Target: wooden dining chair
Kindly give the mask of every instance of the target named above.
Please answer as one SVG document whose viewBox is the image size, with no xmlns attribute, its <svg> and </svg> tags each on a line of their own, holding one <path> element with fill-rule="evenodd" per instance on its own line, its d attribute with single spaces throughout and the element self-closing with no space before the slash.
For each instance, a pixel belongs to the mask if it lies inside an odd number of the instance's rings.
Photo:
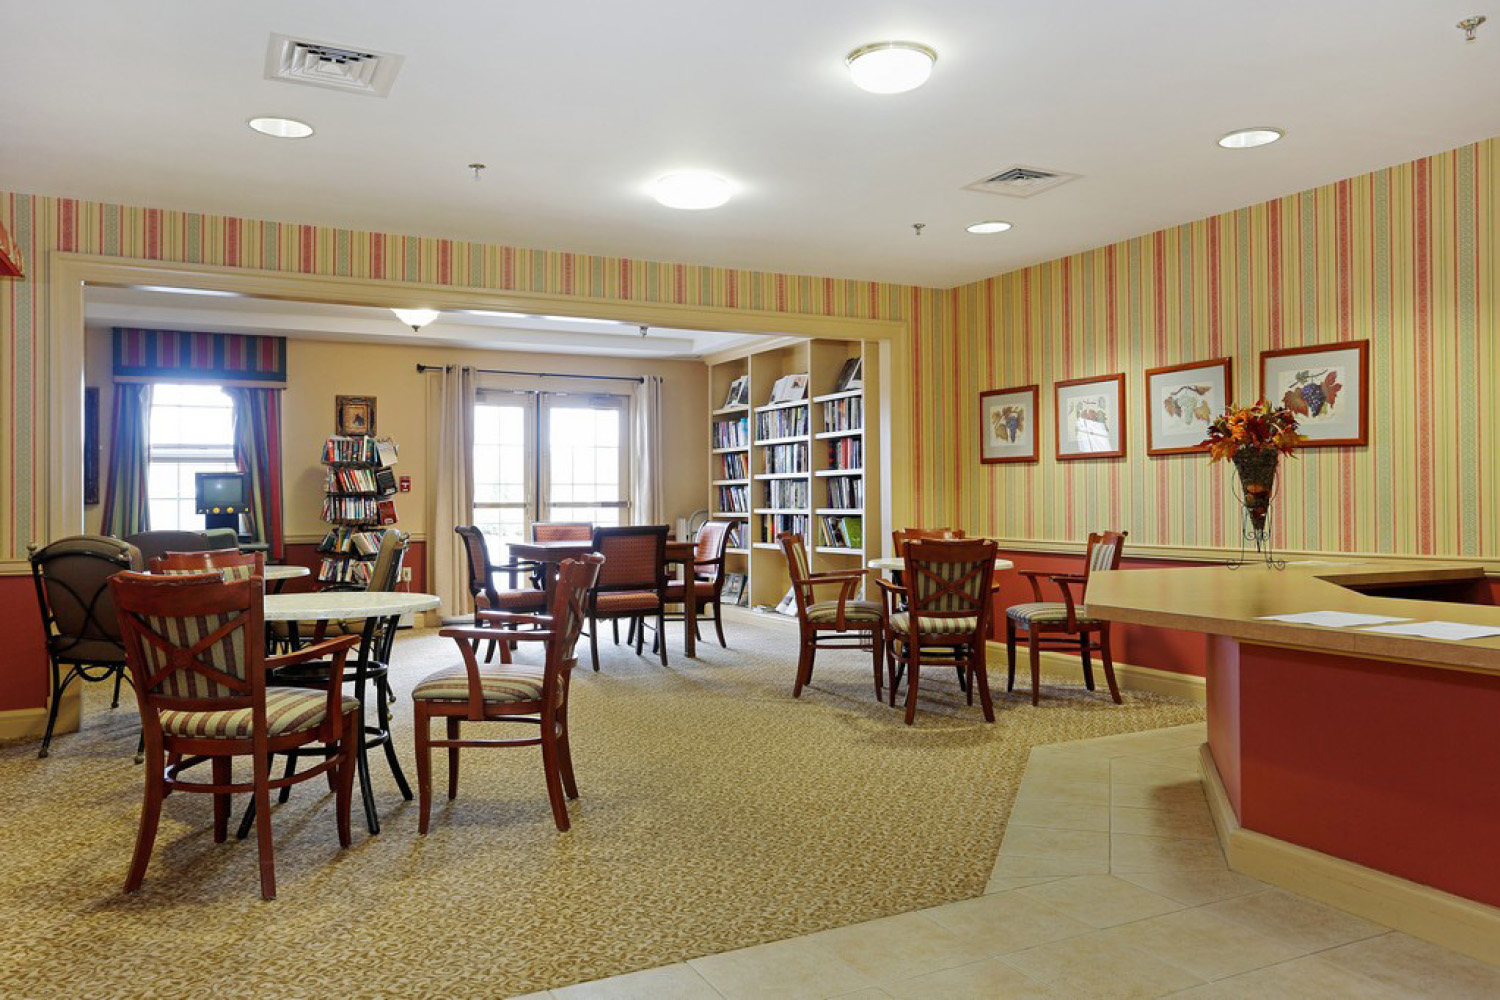
<svg viewBox="0 0 1500 1000">
<path fill-rule="evenodd" d="M 593 532 L 593 549 L 605 559 L 587 599 L 588 625 L 593 671 L 599 671 L 598 646 L 598 620 L 634 619 L 633 633 L 637 656 L 641 654 L 644 640 L 644 623 L 647 617 L 654 617 L 657 643 L 661 664 L 666 667 L 668 659 L 664 628 L 667 581 L 665 555 L 668 528 L 664 525 L 596 527 Z"/>
<path fill-rule="evenodd" d="M 854 598 L 868 572 L 864 570 L 814 574 L 810 571 L 804 541 L 800 534 L 782 532 L 777 540 L 784 552 L 797 611 L 800 632 L 799 657 L 793 695 L 799 697 L 804 686 L 810 683 L 816 654 L 819 649 L 868 649 L 872 652 L 874 683 L 877 701 L 882 698 L 882 636 L 884 617 L 880 603 Z M 821 587 L 838 587 L 837 598 L 818 600 L 817 591 Z"/>
<path fill-rule="evenodd" d="M 533 524 L 533 541 L 538 542 L 563 541 L 591 541 L 594 525 L 590 522 L 553 521 L 551 522 L 537 522 Z"/>
<path fill-rule="evenodd" d="M 572 763 L 568 725 L 570 677 L 576 663 L 576 647 L 585 615 L 588 596 L 605 558 L 595 553 L 562 561 L 548 616 L 528 616 L 505 613 L 536 630 L 515 632 L 517 640 L 546 643 L 542 665 L 480 665 L 477 656 L 478 644 L 489 639 L 487 628 L 457 627 L 442 629 L 439 635 L 456 640 L 463 664 L 435 672 L 418 683 L 412 692 L 419 791 L 419 834 L 428 833 L 432 798 L 432 748 L 448 749 L 448 799 L 456 798 L 459 776 L 459 752 L 461 748 L 541 746 L 548 795 L 557 829 L 564 833 L 571 827 L 564 799 L 579 797 Z M 503 722 L 538 726 L 538 736 L 512 739 L 464 739 L 460 728 L 464 722 Z M 434 718 L 446 719 L 446 739 L 431 739 L 431 723 Z"/>
<path fill-rule="evenodd" d="M 477 609 L 525 612 L 541 612 L 545 607 L 545 594 L 538 586 L 520 586 L 523 577 L 529 582 L 535 579 L 535 563 L 516 561 L 497 566 L 491 563 L 485 538 L 478 526 L 455 526 L 455 532 L 462 537 L 468 561 L 470 589 Z M 509 576 L 509 589 L 496 588 L 494 580 L 497 573 Z"/>
<path fill-rule="evenodd" d="M 906 541 L 904 585 L 877 580 L 887 600 L 885 639 L 889 664 L 890 702 L 893 708 L 902 672 L 907 680 L 905 723 L 914 723 L 922 667 L 931 665 L 952 666 L 960 671 L 967 702 L 971 704 L 977 686 L 986 723 L 995 719 L 987 675 L 986 659 L 997 545 L 986 539 L 919 539 Z"/>
<path fill-rule="evenodd" d="M 1033 706 L 1039 702 L 1040 652 L 1045 649 L 1080 653 L 1086 689 L 1095 690 L 1091 653 L 1099 653 L 1112 701 L 1122 703 L 1112 664 L 1109 622 L 1087 616 L 1085 603 L 1090 575 L 1094 570 L 1114 570 L 1120 566 L 1126 532 L 1106 531 L 1089 534 L 1083 574 L 1056 574 L 1043 571 L 1019 571 L 1030 583 L 1035 601 L 1009 607 L 1006 614 L 1007 674 L 1007 692 L 1013 689 L 1016 665 L 1016 645 L 1019 631 L 1026 631 L 1030 663 Z M 1061 602 L 1044 601 L 1040 578 L 1047 578 L 1057 585 L 1063 598 Z M 1078 597 L 1073 596 L 1072 586 L 1079 586 Z"/>
<path fill-rule="evenodd" d="M 694 601 L 696 614 L 694 638 L 698 639 L 697 622 L 703 621 L 703 610 L 709 607 L 713 608 L 713 621 L 721 647 L 728 648 L 723 628 L 721 596 L 725 580 L 725 554 L 728 544 L 730 524 L 721 520 L 708 520 L 700 527 L 694 539 L 693 561 L 685 567 L 682 581 L 669 581 L 666 590 L 667 603 L 684 604 L 690 599 Z M 679 620 L 678 616 L 669 616 L 667 620 Z M 692 597 L 688 596 L 690 586 Z"/>
<path fill-rule="evenodd" d="M 226 549 L 204 550 L 206 551 L 169 552 L 150 561 L 150 571 L 156 574 L 179 575 L 209 572 L 218 572 L 225 581 L 264 577 L 264 554 L 259 552 L 247 553 Z"/>
<path fill-rule="evenodd" d="M 273 899 L 276 893 L 269 803 L 271 790 L 326 774 L 336 789 L 335 810 L 340 846 L 350 844 L 350 809 L 359 726 L 359 702 L 341 695 L 343 664 L 355 637 L 341 637 L 284 656 L 265 656 L 264 580 L 257 576 L 227 580 L 219 570 L 195 574 L 158 576 L 125 571 L 110 578 L 145 734 L 147 764 L 144 800 L 136 846 L 125 887 L 127 893 L 140 889 L 152 851 L 164 798 L 175 791 L 213 794 L 214 842 L 226 840 L 231 794 L 247 792 L 254 797 L 262 898 Z M 320 691 L 267 686 L 267 673 L 271 668 L 327 656 L 333 667 L 327 687 Z M 293 777 L 271 778 L 270 754 L 315 743 L 331 748 L 329 757 L 319 765 Z M 232 781 L 232 758 L 250 757 L 251 781 Z M 185 780 L 185 771 L 203 762 L 211 763 L 210 781 Z"/>
</svg>

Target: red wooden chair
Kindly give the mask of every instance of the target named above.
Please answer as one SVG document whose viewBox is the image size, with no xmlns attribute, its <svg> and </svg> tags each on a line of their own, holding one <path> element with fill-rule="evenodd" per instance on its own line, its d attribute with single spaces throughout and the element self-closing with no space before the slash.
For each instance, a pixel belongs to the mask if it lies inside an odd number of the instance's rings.
<svg viewBox="0 0 1500 1000">
<path fill-rule="evenodd" d="M 598 619 L 634 619 L 633 631 L 637 656 L 642 652 L 645 617 L 656 618 L 656 640 L 662 666 L 668 663 L 664 630 L 667 581 L 665 551 L 668 528 L 664 525 L 649 526 L 595 527 L 593 534 L 593 549 L 605 559 L 587 601 L 593 671 L 598 671 Z"/>
<path fill-rule="evenodd" d="M 721 596 L 725 578 L 724 568 L 730 525 L 724 521 L 709 520 L 700 527 L 695 537 L 694 560 L 684 571 L 684 581 L 669 581 L 666 590 L 667 603 L 685 604 L 690 585 L 699 622 L 704 621 L 702 613 L 706 607 L 713 607 L 713 621 L 721 647 L 727 648 L 722 622 Z M 675 615 L 670 620 L 678 620 Z"/>
<path fill-rule="evenodd" d="M 800 535 L 783 531 L 777 539 L 785 554 L 797 609 L 800 632 L 799 659 L 793 693 L 798 698 L 803 687 L 810 682 L 817 650 L 835 648 L 872 650 L 874 681 L 877 700 L 882 697 L 882 634 L 884 618 L 880 603 L 854 599 L 854 595 L 867 574 L 864 570 L 814 574 L 810 572 L 804 541 Z M 839 587 L 837 599 L 817 600 L 817 587 Z"/>
</svg>

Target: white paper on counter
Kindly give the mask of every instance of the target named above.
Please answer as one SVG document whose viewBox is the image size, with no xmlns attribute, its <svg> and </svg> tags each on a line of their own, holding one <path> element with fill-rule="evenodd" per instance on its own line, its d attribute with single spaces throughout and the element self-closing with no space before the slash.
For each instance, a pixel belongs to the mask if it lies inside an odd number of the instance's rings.
<svg viewBox="0 0 1500 1000">
<path fill-rule="evenodd" d="M 1442 621 L 1430 621 L 1399 625 L 1386 625 L 1364 629 L 1364 631 L 1397 635 L 1404 635 L 1457 641 L 1500 636 L 1500 627 L 1480 626 L 1462 623 Z"/>
<path fill-rule="evenodd" d="M 1411 621 L 1407 618 L 1333 611 L 1318 611 L 1293 614 L 1262 616 L 1260 620 L 1270 620 L 1293 624 L 1313 625 L 1336 628 Z"/>
</svg>

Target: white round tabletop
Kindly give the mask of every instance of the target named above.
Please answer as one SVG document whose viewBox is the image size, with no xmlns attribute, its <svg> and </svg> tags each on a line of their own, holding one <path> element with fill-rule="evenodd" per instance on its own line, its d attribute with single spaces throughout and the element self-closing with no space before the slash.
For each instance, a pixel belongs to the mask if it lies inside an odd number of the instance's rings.
<svg viewBox="0 0 1500 1000">
<path fill-rule="evenodd" d="M 311 572 L 308 567 L 297 565 L 269 565 L 264 568 L 264 579 L 268 581 L 278 581 L 309 576 Z"/>
<path fill-rule="evenodd" d="M 905 565 L 904 559 L 896 557 L 879 557 L 869 561 L 868 567 L 877 570 L 894 572 L 903 570 Z M 995 562 L 995 571 L 1001 571 L 1013 569 L 1014 565 L 1013 561 L 998 558 Z"/>
<path fill-rule="evenodd" d="M 268 594 L 264 600 L 264 616 L 266 621 L 313 621 L 392 616 L 430 610 L 439 606 L 439 598 L 433 594 L 375 591 L 336 591 L 292 594 Z"/>
</svg>

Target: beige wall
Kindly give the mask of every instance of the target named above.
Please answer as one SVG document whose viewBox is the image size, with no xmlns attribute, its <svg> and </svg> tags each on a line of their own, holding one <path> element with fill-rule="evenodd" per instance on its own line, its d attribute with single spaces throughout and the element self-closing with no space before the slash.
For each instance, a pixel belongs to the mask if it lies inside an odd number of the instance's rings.
<svg viewBox="0 0 1500 1000">
<path fill-rule="evenodd" d="M 696 361 L 661 361 L 325 341 L 291 338 L 288 343 L 288 382 L 282 405 L 283 429 L 284 528 L 289 542 L 320 540 L 326 528 L 321 519 L 325 474 L 320 462 L 322 441 L 334 431 L 335 395 L 376 396 L 378 435 L 392 437 L 400 447 L 398 474 L 412 476 L 412 491 L 395 497 L 400 528 L 425 538 L 428 491 L 432 487 L 427 467 L 429 435 L 436 436 L 428 416 L 428 391 L 437 376 L 416 374 L 415 364 L 467 364 L 484 368 L 600 375 L 657 375 L 663 378 L 664 501 L 669 524 L 708 504 L 708 378 L 706 366 Z M 101 387 L 101 441 L 108 442 L 111 355 L 109 330 L 88 330 L 85 383 Z M 577 390 L 622 393 L 632 388 L 628 383 L 570 382 L 560 379 L 529 380 L 481 376 L 480 384 L 531 385 L 557 391 Z M 97 506 L 86 509 L 86 530 L 98 531 L 101 510 Z"/>
</svg>

